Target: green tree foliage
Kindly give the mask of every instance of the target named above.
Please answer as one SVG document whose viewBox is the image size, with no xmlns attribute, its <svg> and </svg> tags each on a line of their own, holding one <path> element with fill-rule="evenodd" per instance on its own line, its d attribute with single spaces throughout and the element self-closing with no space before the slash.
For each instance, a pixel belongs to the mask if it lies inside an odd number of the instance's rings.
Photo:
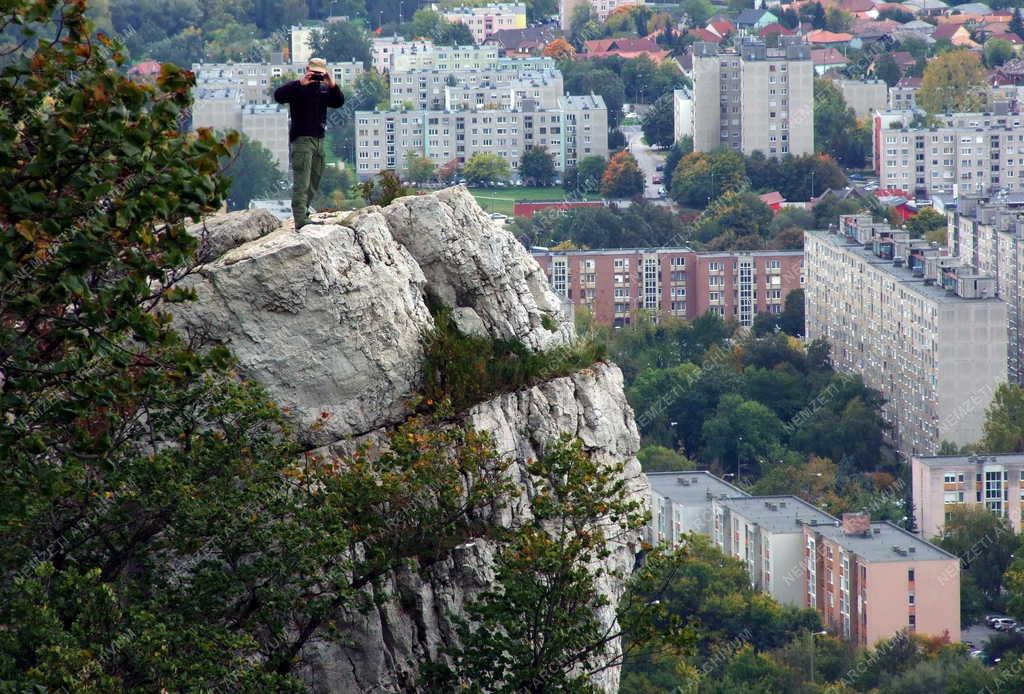
<svg viewBox="0 0 1024 694">
<path fill-rule="evenodd" d="M 601 186 L 601 192 L 604 197 L 613 198 L 627 198 L 642 195 L 645 186 L 644 175 L 632 154 L 627 151 L 620 151 L 611 157 L 603 176 Z"/>
<path fill-rule="evenodd" d="M 672 210 L 641 200 L 628 207 L 608 206 L 575 208 L 564 212 L 544 212 L 535 214 L 532 218 L 516 218 L 513 222 L 513 231 L 525 245 L 555 246 L 564 243 L 577 247 L 599 248 L 616 247 L 643 247 L 667 245 L 677 245 L 687 238 L 688 228 Z"/>
<path fill-rule="evenodd" d="M 849 30 L 852 22 L 852 18 L 850 14 L 836 7 L 830 7 L 825 14 L 825 28 L 830 31 L 835 32 L 845 32 Z"/>
<path fill-rule="evenodd" d="M 804 289 L 796 289 L 789 292 L 786 296 L 784 308 L 781 314 L 761 313 L 756 316 L 752 329 L 755 335 L 762 336 L 778 330 L 795 337 L 802 337 L 804 333 Z"/>
<path fill-rule="evenodd" d="M 672 449 L 657 445 L 650 445 L 640 449 L 636 455 L 644 472 L 676 471 L 695 470 L 695 463 L 687 458 L 682 454 Z"/>
<path fill-rule="evenodd" d="M 327 165 L 324 170 L 319 193 L 310 204 L 317 210 L 330 209 L 340 209 L 349 207 L 354 204 L 353 199 L 358 197 L 356 190 L 356 176 L 350 168 L 342 166 L 333 166 Z"/>
<path fill-rule="evenodd" d="M 463 173 L 469 183 L 476 185 L 488 185 L 509 180 L 510 170 L 507 161 L 498 154 L 489 152 L 477 152 L 467 160 L 463 168 Z"/>
<path fill-rule="evenodd" d="M 471 32 L 468 27 L 460 23 L 451 23 L 435 10 L 426 8 L 422 8 L 415 11 L 410 22 L 402 26 L 403 34 L 406 38 L 422 37 L 431 39 L 436 45 L 470 45 L 474 43 Z"/>
<path fill-rule="evenodd" d="M 991 404 L 986 411 L 986 419 L 984 425 L 984 434 L 979 446 L 984 452 L 993 453 L 1019 452 L 1024 450 L 1024 389 L 1014 384 L 1001 384 L 996 391 Z"/>
<path fill-rule="evenodd" d="M 878 19 L 889 19 L 904 24 L 914 20 L 914 15 L 910 12 L 894 7 L 884 7 L 879 13 Z"/>
<path fill-rule="evenodd" d="M 682 9 L 690 20 L 688 23 L 688 27 L 704 27 L 715 11 L 709 0 L 685 0 L 681 4 Z"/>
<path fill-rule="evenodd" d="M 528 22 L 536 22 L 543 21 L 552 16 L 558 14 L 558 4 L 556 0 L 527 0 L 526 5 Z"/>
<path fill-rule="evenodd" d="M 544 146 L 528 147 L 520 159 L 519 174 L 527 185 L 544 187 L 553 185 L 557 175 L 553 158 Z"/>
<path fill-rule="evenodd" d="M 816 152 L 827 154 L 837 161 L 851 168 L 858 168 L 863 166 L 870 152 L 871 141 L 869 128 L 858 126 L 853 110 L 847 106 L 838 88 L 828 80 L 814 79 L 814 139 Z"/>
<path fill-rule="evenodd" d="M 944 245 L 947 225 L 947 221 L 945 216 L 937 212 L 931 207 L 925 207 L 913 217 L 908 220 L 905 225 L 912 239 L 925 238 L 931 240 L 940 230 Z"/>
<path fill-rule="evenodd" d="M 847 179 L 842 170 L 829 155 L 804 155 L 797 157 L 787 154 L 779 158 L 768 158 L 761 151 L 756 151 L 750 156 L 745 158 L 746 173 L 752 189 L 764 192 L 778 191 L 788 200 L 799 201 L 808 200 L 828 189 L 841 189 L 847 185 Z"/>
<path fill-rule="evenodd" d="M 567 37 L 578 50 L 582 48 L 584 41 L 599 38 L 602 32 L 601 26 L 598 16 L 591 3 L 587 1 L 579 4 L 574 7 L 570 16 L 569 29 Z"/>
<path fill-rule="evenodd" d="M 658 98 L 644 117 L 642 121 L 642 128 L 644 136 L 649 144 L 656 147 L 670 147 L 674 141 L 674 99 L 672 94 L 668 93 Z"/>
<path fill-rule="evenodd" d="M 1016 55 L 1013 47 L 1009 42 L 999 39 L 990 39 L 984 43 L 983 50 L 985 65 L 990 68 L 999 67 Z"/>
<path fill-rule="evenodd" d="M 758 460 L 780 447 L 783 435 L 783 424 L 769 408 L 757 401 L 745 400 L 741 395 L 730 394 L 722 398 L 714 414 L 704 421 L 703 431 L 705 459 L 717 461 L 724 470 L 740 469 L 741 480 L 745 470 L 748 474 L 759 472 Z"/>
<path fill-rule="evenodd" d="M 1009 26 L 1009 31 L 1018 35 L 1019 36 L 1024 37 L 1024 18 L 1022 18 L 1020 8 L 1015 8 Z"/>
<path fill-rule="evenodd" d="M 528 467 L 537 492 L 530 521 L 517 529 L 497 557 L 495 586 L 485 591 L 467 607 L 469 619 L 456 620 L 460 643 L 451 654 L 453 666 L 439 666 L 431 678 L 430 687 L 448 689 L 460 683 L 471 683 L 472 690 L 500 692 L 591 691 L 590 676 L 605 669 L 622 631 L 602 625 L 597 613 L 609 603 L 597 586 L 609 570 L 602 561 L 610 557 L 609 543 L 644 525 L 644 506 L 630 494 L 622 469 L 590 458 L 583 451 L 580 442 L 561 439 Z M 611 518 L 611 523 L 594 523 L 595 518 Z"/>
<path fill-rule="evenodd" d="M 396 173 L 392 170 L 382 170 L 375 179 L 370 177 L 359 185 L 359 192 L 365 203 L 383 207 L 388 205 L 398 198 L 409 195 L 413 192 L 405 187 Z"/>
<path fill-rule="evenodd" d="M 560 61 L 559 68 L 563 74 L 565 92 L 573 94 L 596 94 L 601 96 L 606 104 L 609 130 L 614 130 L 620 124 L 622 116 L 622 107 L 625 101 L 625 88 L 622 80 L 616 72 L 601 66 L 598 61 L 588 60 Z M 578 11 L 582 7 L 589 7 L 588 3 L 576 7 Z"/>
<path fill-rule="evenodd" d="M 435 166 L 432 160 L 428 157 L 422 155 L 413 149 L 406 153 L 406 162 L 409 180 L 418 183 L 423 183 L 432 179 L 435 172 Z"/>
<path fill-rule="evenodd" d="M 964 571 L 971 575 L 977 587 L 985 597 L 986 603 L 992 606 L 999 597 L 1003 576 L 1011 562 L 1011 557 L 1018 544 L 1014 533 L 1006 519 L 996 515 L 981 507 L 953 508 L 949 513 L 941 535 L 933 540 L 936 544 L 960 558 Z"/>
<path fill-rule="evenodd" d="M 727 244 L 754 249 L 762 246 L 772 220 L 772 211 L 757 195 L 748 191 L 730 191 L 718 197 L 706 211 L 694 235 L 697 240 L 705 243 L 715 239 L 719 246 Z"/>
<path fill-rule="evenodd" d="M 884 80 L 889 87 L 893 86 L 902 78 L 902 71 L 890 54 L 886 53 L 877 60 L 875 64 L 875 76 L 880 79 Z"/>
<path fill-rule="evenodd" d="M 738 152 L 720 147 L 712 152 L 692 152 L 682 157 L 672 173 L 671 197 L 682 206 L 702 209 L 723 194 L 742 189 L 746 184 L 744 160 Z"/>
<path fill-rule="evenodd" d="M 315 54 L 326 59 L 328 62 L 353 60 L 361 62 L 365 67 L 371 65 L 370 46 L 370 41 L 366 32 L 361 25 L 355 22 L 333 22 L 328 25 L 324 31 L 313 33 L 310 42 L 310 46 Z"/>
<path fill-rule="evenodd" d="M 665 190 L 671 190 L 674 171 L 683 157 L 693 152 L 693 138 L 687 135 L 672 144 L 667 154 L 664 165 L 664 174 L 663 178 Z"/>
<path fill-rule="evenodd" d="M 952 50 L 930 59 L 924 71 L 922 85 L 917 96 L 917 104 L 930 113 L 959 112 L 978 111 L 983 110 L 987 102 L 987 89 L 986 72 L 977 54 L 967 50 Z"/>
<path fill-rule="evenodd" d="M 251 140 L 243 134 L 238 139 L 238 143 L 231 148 L 231 154 L 222 159 L 221 165 L 226 175 L 230 177 L 231 183 L 227 196 L 228 210 L 247 209 L 250 200 L 275 195 L 283 189 L 282 181 L 286 176 L 278 167 L 271 152 L 260 143 Z"/>
<path fill-rule="evenodd" d="M 598 193 L 607 163 L 604 158 L 596 155 L 590 155 L 579 160 L 571 173 L 567 172 L 564 182 L 565 190 L 570 191 L 578 191 L 582 193 Z"/>
</svg>

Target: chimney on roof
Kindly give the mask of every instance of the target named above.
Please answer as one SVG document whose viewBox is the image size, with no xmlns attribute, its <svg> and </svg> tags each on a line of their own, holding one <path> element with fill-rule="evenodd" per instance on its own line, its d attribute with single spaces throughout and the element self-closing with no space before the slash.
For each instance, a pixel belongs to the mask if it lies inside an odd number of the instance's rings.
<svg viewBox="0 0 1024 694">
<path fill-rule="evenodd" d="M 844 513 L 842 516 L 842 531 L 844 535 L 863 535 L 871 531 L 870 520 L 870 514 L 865 511 L 851 513 Z"/>
</svg>

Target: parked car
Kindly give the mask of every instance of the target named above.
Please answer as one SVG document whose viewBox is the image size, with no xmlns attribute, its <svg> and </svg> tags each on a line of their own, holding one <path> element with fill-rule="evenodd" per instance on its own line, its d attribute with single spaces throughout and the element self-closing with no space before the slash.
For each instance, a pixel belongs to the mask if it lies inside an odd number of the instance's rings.
<svg viewBox="0 0 1024 694">
<path fill-rule="evenodd" d="M 970 653 L 970 657 L 979 659 L 983 658 L 984 654 L 985 653 L 981 650 L 971 650 Z"/>
<path fill-rule="evenodd" d="M 1011 631 L 1017 624 L 1013 619 L 1007 618 L 998 618 L 993 622 L 992 628 L 998 631 Z"/>
<path fill-rule="evenodd" d="M 1003 617 L 1000 615 L 986 615 L 984 620 L 987 626 L 992 627 L 995 621 Z"/>
<path fill-rule="evenodd" d="M 667 192 L 664 186 L 662 186 L 658 188 L 657 193 L 659 197 L 663 198 L 667 196 Z"/>
<path fill-rule="evenodd" d="M 663 176 L 659 174 L 655 174 L 652 178 L 652 183 L 656 185 L 662 183 L 663 181 Z"/>
<path fill-rule="evenodd" d="M 508 219 L 507 215 L 501 213 L 495 212 L 490 214 L 490 218 L 496 220 L 504 220 Z"/>
<path fill-rule="evenodd" d="M 660 164 L 656 166 L 656 171 L 661 172 L 664 170 L 664 164 Z"/>
</svg>

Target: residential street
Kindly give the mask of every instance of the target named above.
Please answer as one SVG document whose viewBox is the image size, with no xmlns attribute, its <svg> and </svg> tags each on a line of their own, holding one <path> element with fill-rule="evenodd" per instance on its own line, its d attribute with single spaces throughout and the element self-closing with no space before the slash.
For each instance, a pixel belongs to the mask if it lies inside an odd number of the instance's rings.
<svg viewBox="0 0 1024 694">
<path fill-rule="evenodd" d="M 638 162 L 640 169 L 644 172 L 645 182 L 644 198 L 655 199 L 659 197 L 657 191 L 661 184 L 652 184 L 652 179 L 657 172 L 656 167 L 664 162 L 665 152 L 658 150 L 653 150 L 642 141 L 643 135 L 640 125 L 621 126 L 621 130 L 627 139 L 629 149 Z"/>
</svg>

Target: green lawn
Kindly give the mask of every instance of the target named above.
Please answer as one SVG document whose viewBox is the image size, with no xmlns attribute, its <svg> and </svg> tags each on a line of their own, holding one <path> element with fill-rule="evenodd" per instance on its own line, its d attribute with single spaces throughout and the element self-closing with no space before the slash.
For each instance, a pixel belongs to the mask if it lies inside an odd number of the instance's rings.
<svg viewBox="0 0 1024 694">
<path fill-rule="evenodd" d="M 560 186 L 543 188 L 537 187 L 481 188 L 471 188 L 470 191 L 482 208 L 488 212 L 497 212 L 512 216 L 514 201 L 560 201 L 566 199 L 567 194 Z M 589 194 L 580 196 L 587 200 L 597 200 L 601 199 L 599 195 Z"/>
</svg>

